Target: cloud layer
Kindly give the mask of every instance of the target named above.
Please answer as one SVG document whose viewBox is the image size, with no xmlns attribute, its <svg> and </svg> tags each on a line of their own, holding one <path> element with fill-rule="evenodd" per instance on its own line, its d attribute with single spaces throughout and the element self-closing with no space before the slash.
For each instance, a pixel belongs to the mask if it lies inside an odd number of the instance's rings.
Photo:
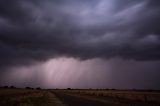
<svg viewBox="0 0 160 106">
<path fill-rule="evenodd" d="M 116 0 L 71 0 L 44 0 L 1 0 L 0 3 L 0 59 L 1 57 L 0 64 L 1 66 L 10 65 L 29 64 L 35 61 L 42 61 L 59 56 L 65 56 L 74 57 L 82 59 L 88 59 L 97 57 L 106 58 L 119 57 L 128 59 L 145 60 L 160 60 L 160 20 L 160 2 L 156 0 L 120 0 L 122 1 Z"/>
<path fill-rule="evenodd" d="M 0 0 L 0 84 L 8 84 L 20 86 L 32 86 L 55 87 L 65 87 L 69 86 L 74 87 L 91 87 L 104 88 L 108 87 L 123 88 L 155 88 L 159 89 L 160 82 L 158 80 L 160 73 L 158 72 L 160 68 L 159 64 L 160 62 L 160 1 L 156 0 Z M 49 83 L 52 79 L 53 85 Z M 74 79 L 71 83 L 69 82 Z"/>
</svg>

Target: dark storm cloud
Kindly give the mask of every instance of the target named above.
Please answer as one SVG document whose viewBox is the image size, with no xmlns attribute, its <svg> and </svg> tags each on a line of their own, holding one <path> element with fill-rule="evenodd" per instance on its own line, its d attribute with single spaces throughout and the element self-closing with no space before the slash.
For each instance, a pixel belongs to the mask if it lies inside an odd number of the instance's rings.
<svg viewBox="0 0 160 106">
<path fill-rule="evenodd" d="M 160 20 L 160 3 L 156 0 L 120 0 L 85 0 L 81 1 L 75 0 L 16 0 L 1 0 L 0 3 L 0 58 L 0 66 L 6 66 L 12 64 L 16 65 L 23 64 L 29 64 L 35 61 L 44 61 L 48 59 L 60 56 L 64 56 L 75 57 L 82 59 L 87 59 L 97 57 L 108 58 L 115 57 L 115 56 L 128 59 L 145 60 L 160 60 Z"/>
</svg>

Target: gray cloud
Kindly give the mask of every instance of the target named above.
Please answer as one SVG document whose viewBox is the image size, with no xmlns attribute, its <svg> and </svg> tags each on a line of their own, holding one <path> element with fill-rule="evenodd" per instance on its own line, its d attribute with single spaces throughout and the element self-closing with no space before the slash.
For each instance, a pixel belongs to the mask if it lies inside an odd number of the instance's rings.
<svg viewBox="0 0 160 106">
<path fill-rule="evenodd" d="M 1 67 L 6 65 L 10 65 L 29 64 L 35 61 L 44 61 L 48 59 L 60 56 L 65 56 L 74 57 L 82 59 L 88 59 L 97 57 L 104 58 L 120 57 L 122 58 L 140 60 L 160 60 L 160 45 L 159 41 L 160 39 L 159 35 L 160 22 L 159 20 L 160 16 L 159 2 L 155 0 L 131 0 L 124 0 L 120 1 L 116 0 L 96 0 L 92 1 L 88 0 L 86 1 L 70 0 L 66 1 L 60 0 L 47 0 L 43 1 L 33 0 L 0 0 L 0 51 L 1 49 L 0 58 L 1 58 L 0 63 Z"/>
<path fill-rule="evenodd" d="M 134 88 L 159 89 L 159 77 L 160 43 L 160 2 L 157 0 L 13 0 L 0 0 L 0 85 L 14 85 L 23 87 L 26 86 L 30 86 L 37 87 L 35 86 L 50 87 L 58 87 L 62 88 L 66 87 L 95 88 Z M 83 61 L 76 60 L 78 59 L 83 60 Z"/>
</svg>

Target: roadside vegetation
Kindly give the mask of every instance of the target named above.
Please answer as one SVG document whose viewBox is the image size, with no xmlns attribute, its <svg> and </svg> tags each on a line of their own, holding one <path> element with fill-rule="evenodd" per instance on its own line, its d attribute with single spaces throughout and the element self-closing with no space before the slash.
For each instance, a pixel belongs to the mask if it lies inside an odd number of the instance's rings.
<svg viewBox="0 0 160 106">
<path fill-rule="evenodd" d="M 0 89 L 0 106 L 66 106 L 56 96 L 60 94 L 70 97 L 72 96 L 93 100 L 99 102 L 105 102 L 105 103 L 110 105 L 111 106 L 154 106 L 160 106 L 160 91 L 148 90 L 125 90 L 105 89 L 96 89 L 98 90 L 92 89 L 73 89 L 69 88 L 65 89 L 54 89 L 46 90 L 42 89 L 39 87 L 35 88 L 27 87 L 24 89 L 20 89 L 13 86 L 7 87 L 9 86 L 5 86 L 1 88 Z"/>
<path fill-rule="evenodd" d="M 45 90 L 40 90 L 34 89 L 36 90 L 26 89 L 16 89 L 6 88 L 8 89 L 4 88 L 0 88 L 0 106 L 63 106 L 65 105 L 60 102 L 62 101 L 59 101 L 59 99 L 55 97 L 55 95 Z"/>
<path fill-rule="evenodd" d="M 59 90 L 60 93 L 61 92 L 62 92 L 66 94 L 73 95 L 75 95 L 83 97 L 90 99 L 94 99 L 104 102 L 109 102 L 112 103 L 110 104 L 115 103 L 119 105 L 122 104 L 135 104 L 139 106 L 141 103 L 141 105 L 150 106 L 160 106 L 160 92 L 158 91 L 150 91 L 140 90 L 142 91 L 134 90 L 98 90 L 90 89 L 82 90 L 74 89 L 70 90 L 72 89 L 69 89 L 65 90 Z M 57 91 L 53 91 L 55 92 L 58 92 L 58 89 Z"/>
</svg>

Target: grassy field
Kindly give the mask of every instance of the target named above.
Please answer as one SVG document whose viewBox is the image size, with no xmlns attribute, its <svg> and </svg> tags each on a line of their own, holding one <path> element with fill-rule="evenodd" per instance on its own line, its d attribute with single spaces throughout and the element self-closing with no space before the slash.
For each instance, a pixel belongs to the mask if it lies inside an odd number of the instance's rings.
<svg viewBox="0 0 160 106">
<path fill-rule="evenodd" d="M 82 96 L 90 98 L 92 98 L 92 97 L 97 99 L 105 101 L 106 100 L 112 101 L 115 102 L 123 102 L 127 103 L 131 102 L 138 103 L 146 104 L 150 104 L 154 106 L 158 106 L 158 105 L 160 106 L 160 92 L 156 91 L 137 91 L 129 90 L 131 91 L 123 90 L 59 90 L 59 92 L 62 92 L 68 94 Z M 57 90 L 56 92 L 58 92 Z"/>
<path fill-rule="evenodd" d="M 80 90 L 69 89 L 61 90 L 42 90 L 30 89 L 4 88 L 0 88 L 0 106 L 65 106 L 60 99 L 55 96 L 55 94 L 67 94 L 63 96 L 67 96 L 68 99 L 69 97 L 67 95 L 71 95 L 84 98 L 89 99 L 95 100 L 101 102 L 106 102 L 107 104 L 111 104 L 111 106 L 131 106 L 129 105 L 138 106 L 160 106 L 160 92 L 158 91 L 147 91 L 121 90 L 96 90 L 92 89 Z"/>
<path fill-rule="evenodd" d="M 59 101 L 59 99 L 55 97 L 55 95 L 45 90 L 36 90 L 20 89 L 5 89 L 1 88 L 0 91 L 0 106 L 64 106 L 64 104 Z"/>
</svg>

